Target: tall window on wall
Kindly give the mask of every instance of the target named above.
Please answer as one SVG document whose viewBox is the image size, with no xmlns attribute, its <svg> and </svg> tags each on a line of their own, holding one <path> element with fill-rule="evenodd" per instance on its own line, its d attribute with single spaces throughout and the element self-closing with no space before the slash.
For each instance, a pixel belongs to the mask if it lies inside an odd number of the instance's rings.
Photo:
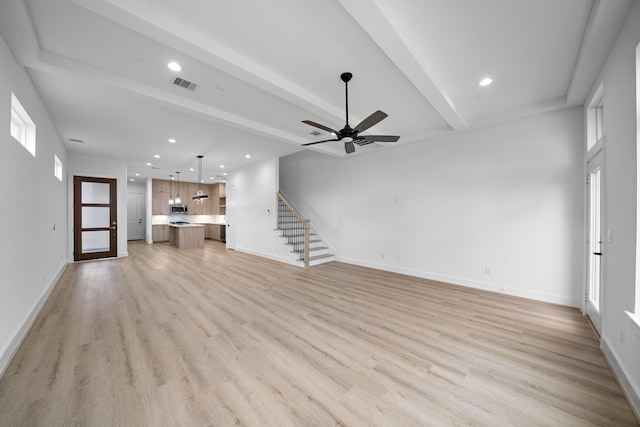
<svg viewBox="0 0 640 427">
<path fill-rule="evenodd" d="M 634 313 L 630 313 L 636 322 L 640 325 L 640 170 L 637 169 L 640 167 L 640 148 L 637 147 L 640 145 L 640 45 L 638 45 L 636 49 L 636 121 L 637 119 L 636 128 L 637 133 L 636 137 L 637 157 L 636 161 L 637 177 L 637 192 L 636 196 L 637 202 L 637 220 L 636 243 L 636 280 Z"/>
<path fill-rule="evenodd" d="M 603 233 L 604 220 L 603 213 L 604 187 L 603 182 L 605 178 L 604 167 L 604 146 L 605 142 L 604 127 L 605 112 L 603 110 L 603 85 L 601 84 L 593 95 L 588 104 L 586 121 L 587 125 L 587 154 L 585 160 L 586 181 L 587 185 L 586 200 L 587 231 L 586 266 L 585 302 L 584 311 L 591 321 L 596 330 L 600 333 L 602 322 L 602 298 L 606 286 L 602 272 L 602 255 L 606 251 Z"/>
<path fill-rule="evenodd" d="M 36 155 L 36 128 L 35 124 L 31 119 L 26 111 L 16 96 L 12 92 L 11 98 L 10 135 L 22 145 L 34 156 Z"/>
</svg>

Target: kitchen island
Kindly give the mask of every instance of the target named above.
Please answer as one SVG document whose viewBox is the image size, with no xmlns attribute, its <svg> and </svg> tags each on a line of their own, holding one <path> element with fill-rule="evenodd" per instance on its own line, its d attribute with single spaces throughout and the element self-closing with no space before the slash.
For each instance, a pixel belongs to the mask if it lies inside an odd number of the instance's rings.
<svg viewBox="0 0 640 427">
<path fill-rule="evenodd" d="M 181 249 L 199 248 L 204 247 L 205 233 L 204 235 L 205 226 L 200 224 L 169 224 L 170 229 L 169 232 L 169 243 Z"/>
</svg>

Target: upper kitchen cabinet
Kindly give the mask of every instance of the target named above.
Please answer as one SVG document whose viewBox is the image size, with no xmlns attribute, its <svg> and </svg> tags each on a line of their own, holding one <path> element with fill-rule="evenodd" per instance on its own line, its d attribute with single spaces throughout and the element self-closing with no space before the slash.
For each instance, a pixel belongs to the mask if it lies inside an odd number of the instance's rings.
<svg viewBox="0 0 640 427">
<path fill-rule="evenodd" d="M 224 183 L 213 183 L 215 184 L 211 184 L 212 192 L 213 195 L 221 196 L 225 196 L 226 194 L 226 184 Z"/>
<path fill-rule="evenodd" d="M 153 179 L 152 182 L 152 215 L 169 215 L 170 211 L 168 201 L 170 197 L 170 181 L 168 181 Z"/>
<path fill-rule="evenodd" d="M 171 190 L 171 182 L 166 180 L 153 179 L 152 182 L 152 192 L 155 193 L 165 193 L 169 194 Z"/>
</svg>

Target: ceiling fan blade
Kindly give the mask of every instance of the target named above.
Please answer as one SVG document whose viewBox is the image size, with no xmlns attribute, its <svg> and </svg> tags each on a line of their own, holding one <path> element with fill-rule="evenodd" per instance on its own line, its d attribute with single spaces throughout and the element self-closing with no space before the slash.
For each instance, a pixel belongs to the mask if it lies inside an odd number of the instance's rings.
<svg viewBox="0 0 640 427">
<path fill-rule="evenodd" d="M 303 144 L 300 146 L 306 146 L 318 144 L 327 142 L 336 141 L 340 141 L 337 139 L 328 139 L 330 140 L 325 140 L 313 142 Z"/>
<path fill-rule="evenodd" d="M 364 140 L 374 142 L 396 142 L 398 141 L 400 137 L 399 136 L 383 135 L 367 135 L 365 136 L 361 136 Z"/>
<path fill-rule="evenodd" d="M 351 142 L 345 142 L 344 144 L 345 148 L 345 152 L 348 154 L 355 152 L 355 147 L 353 141 L 349 141 Z"/>
<path fill-rule="evenodd" d="M 338 131 L 336 131 L 328 127 L 309 120 L 303 120 L 302 122 L 309 125 L 323 130 L 327 132 L 332 133 L 336 135 L 338 135 Z"/>
<path fill-rule="evenodd" d="M 379 110 L 369 116 L 356 126 L 353 130 L 357 133 L 363 132 L 364 131 L 375 125 L 387 117 L 389 115 Z"/>
</svg>

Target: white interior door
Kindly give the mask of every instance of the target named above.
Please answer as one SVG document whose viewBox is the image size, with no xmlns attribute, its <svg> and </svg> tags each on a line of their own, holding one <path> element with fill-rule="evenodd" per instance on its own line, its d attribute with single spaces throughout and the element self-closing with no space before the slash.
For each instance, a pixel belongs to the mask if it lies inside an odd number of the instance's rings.
<svg viewBox="0 0 640 427">
<path fill-rule="evenodd" d="M 237 204 L 236 197 L 236 190 L 234 185 L 227 185 L 226 188 L 226 228 L 226 247 L 229 249 L 236 249 L 236 217 L 237 213 L 236 208 Z"/>
<path fill-rule="evenodd" d="M 602 321 L 601 312 L 603 289 L 602 273 L 603 241 L 602 223 L 603 189 L 602 151 L 600 151 L 590 159 L 587 164 L 587 180 L 588 184 L 587 199 L 588 227 L 587 250 L 587 294 L 585 311 L 600 334 Z"/>
<path fill-rule="evenodd" d="M 142 204 L 142 194 L 138 193 L 127 193 L 127 240 L 140 240 L 144 238 L 143 229 L 144 231 Z"/>
</svg>

